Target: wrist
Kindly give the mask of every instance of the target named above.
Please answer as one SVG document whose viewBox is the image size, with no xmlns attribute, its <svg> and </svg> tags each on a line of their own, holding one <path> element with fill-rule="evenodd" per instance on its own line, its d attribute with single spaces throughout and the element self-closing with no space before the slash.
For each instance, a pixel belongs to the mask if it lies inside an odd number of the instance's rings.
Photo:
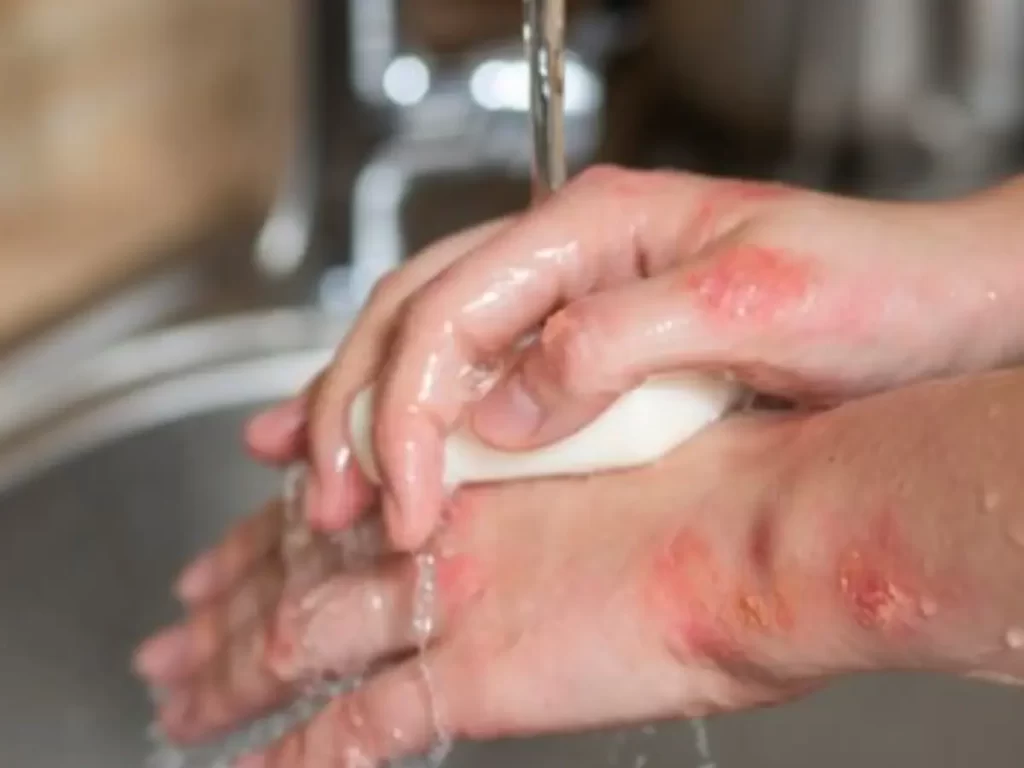
<svg viewBox="0 0 1024 768">
<path fill-rule="evenodd" d="M 779 458 L 782 483 L 778 495 L 782 500 L 775 521 L 777 548 L 773 578 L 799 596 L 799 626 L 791 647 L 794 656 L 791 663 L 826 676 L 892 669 L 951 669 L 955 660 L 942 643 L 944 615 L 959 597 L 955 587 L 929 559 L 916 550 L 913 536 L 894 515 L 894 508 L 883 501 L 900 480 L 892 470 L 901 459 L 885 455 L 885 436 L 875 439 L 859 430 L 862 413 L 846 408 L 791 421 L 787 426 L 789 433 Z"/>
<path fill-rule="evenodd" d="M 844 405 L 837 409 L 793 422 L 786 444 L 786 510 L 777 530 L 780 544 L 806 586 L 805 607 L 814 626 L 800 647 L 805 657 L 841 672 L 900 668 L 1024 677 L 1024 655 L 1021 648 L 1024 614 L 1018 597 L 1024 587 L 1024 565 L 1020 557 L 1024 517 L 1016 500 L 1024 498 L 1018 463 L 1024 426 L 1024 372 L 1000 372 L 922 384 Z"/>
<path fill-rule="evenodd" d="M 983 356 L 976 369 L 1016 363 L 1024 359 L 1024 322 L 1019 311 L 1024 304 L 1024 218 L 1020 215 L 1024 207 L 1024 174 L 1002 184 L 960 201 L 938 205 L 936 218 L 946 218 L 955 228 L 949 238 L 964 269 L 964 283 L 972 286 L 972 307 L 977 326 L 974 338 L 978 355 Z"/>
</svg>

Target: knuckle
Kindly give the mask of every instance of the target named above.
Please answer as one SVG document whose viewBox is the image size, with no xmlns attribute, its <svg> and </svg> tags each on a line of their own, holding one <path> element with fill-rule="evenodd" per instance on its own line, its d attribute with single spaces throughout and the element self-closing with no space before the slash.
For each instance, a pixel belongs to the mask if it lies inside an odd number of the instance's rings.
<svg viewBox="0 0 1024 768">
<path fill-rule="evenodd" d="M 443 295 L 433 286 L 425 288 L 407 307 L 397 327 L 391 358 L 400 361 L 406 359 L 408 351 L 424 343 L 432 342 L 440 336 L 451 331 L 446 321 L 448 316 Z"/>
<path fill-rule="evenodd" d="M 570 184 L 570 188 L 586 190 L 592 192 L 612 192 L 631 181 L 637 172 L 627 170 L 621 167 L 609 164 L 598 164 L 589 167 L 582 171 Z"/>
<path fill-rule="evenodd" d="M 635 201 L 650 194 L 652 186 L 661 187 L 668 177 L 662 172 L 630 169 L 608 164 L 599 164 L 587 168 L 569 182 L 566 189 L 573 193 L 592 199 L 612 198 L 624 202 Z"/>
<path fill-rule="evenodd" d="M 395 301 L 395 297 L 400 295 L 403 281 L 402 277 L 403 269 L 394 269 L 380 277 L 372 287 L 367 302 L 367 311 L 380 306 L 389 305 Z"/>
</svg>

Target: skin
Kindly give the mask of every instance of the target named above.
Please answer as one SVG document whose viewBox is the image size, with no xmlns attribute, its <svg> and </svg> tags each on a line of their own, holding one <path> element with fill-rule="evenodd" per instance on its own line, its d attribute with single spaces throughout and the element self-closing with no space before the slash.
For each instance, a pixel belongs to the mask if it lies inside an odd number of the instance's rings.
<svg viewBox="0 0 1024 768">
<path fill-rule="evenodd" d="M 652 467 L 584 479 L 560 479 L 461 489 L 449 503 L 445 524 L 430 546 L 438 561 L 438 620 L 426 657 L 446 728 L 461 739 L 532 734 L 701 715 L 782 702 L 846 675 L 869 670 L 920 669 L 1006 681 L 1024 680 L 1024 653 L 1019 642 L 1024 625 L 1024 490 L 1017 459 L 1024 450 L 1024 371 L 1008 371 L 920 384 L 815 413 L 739 416 L 711 427 Z M 432 713 L 415 659 L 409 600 L 415 575 L 412 557 L 393 550 L 362 571 L 321 569 L 295 593 L 282 590 L 280 512 L 272 507 L 234 532 L 208 557 L 218 564 L 219 588 L 190 604 L 187 622 L 148 641 L 136 660 L 141 675 L 168 691 L 158 716 L 169 734 L 187 742 L 208 737 L 291 693 L 295 682 L 323 673 L 346 673 L 382 658 L 393 660 L 353 694 L 336 699 L 312 722 L 263 754 L 246 757 L 240 767 L 328 768 L 360 755 L 370 765 L 427 747 L 434 736 Z M 231 620 L 255 593 L 259 604 L 277 606 L 248 624 Z M 315 561 L 315 540 L 296 562 Z"/>
<path fill-rule="evenodd" d="M 426 658 L 452 734 L 478 738 L 684 717 L 783 701 L 846 673 L 911 667 L 1013 682 L 1021 677 L 1024 524 L 1016 462 L 1024 432 L 1024 373 L 973 374 L 1018 360 L 1024 342 L 1014 303 L 1022 291 L 1015 218 L 1024 189 L 1016 182 L 968 199 L 924 205 L 858 202 L 776 187 L 677 175 L 597 169 L 521 219 L 492 223 L 441 242 L 384 282 L 330 367 L 298 398 L 258 418 L 248 428 L 250 449 L 270 463 L 310 457 L 307 521 L 322 532 L 380 523 L 387 553 L 360 570 L 337 573 L 327 533 L 285 553 L 284 515 L 272 506 L 186 570 L 177 584 L 190 618 L 144 644 L 136 660 L 141 675 L 168 691 L 159 716 L 168 733 L 183 740 L 201 739 L 290 696 L 307 675 L 344 672 L 384 658 L 395 663 L 248 766 L 329 766 L 364 756 L 370 763 L 423 748 L 434 734 L 418 664 L 408 661 L 415 567 L 407 552 L 426 547 L 438 561 L 440 615 Z M 654 467 L 597 477 L 467 488 L 447 500 L 440 490 L 439 441 L 452 424 L 468 420 L 485 440 L 510 449 L 544 443 L 578 427 L 644 374 L 682 366 L 732 370 L 758 389 L 827 410 L 738 417 L 710 428 Z M 378 380 L 376 452 L 386 483 L 379 498 L 346 455 L 345 414 L 352 395 L 370 380 Z M 499 381 L 481 400 L 465 371 L 481 364 L 499 369 Z M 538 339 L 523 351 L 508 355 L 509 344 L 539 326 Z"/>
<path fill-rule="evenodd" d="M 519 449 L 548 443 L 581 427 L 621 392 L 648 374 L 685 366 L 731 371 L 760 391 L 821 406 L 939 375 L 983 370 L 1018 360 L 1024 344 L 1024 327 L 1007 321 L 1024 280 L 1013 244 L 1019 242 L 1017 216 L 1024 182 L 1015 182 L 970 198 L 941 203 L 904 204 L 857 201 L 788 188 L 672 173 L 639 172 L 603 167 L 586 171 L 541 207 L 516 219 L 492 223 L 437 244 L 382 281 L 359 323 L 315 386 L 316 396 L 291 402 L 257 418 L 249 427 L 249 444 L 260 457 L 283 462 L 308 452 L 315 468 L 308 513 L 314 526 L 344 528 L 375 497 L 353 461 L 348 461 L 345 415 L 354 394 L 369 381 L 378 381 L 375 450 L 384 483 L 381 501 L 390 536 L 396 547 L 411 550 L 425 542 L 437 524 L 443 501 L 441 451 L 444 437 L 456 423 L 469 422 L 483 440 L 502 448 Z M 482 400 L 472 372 L 481 366 L 500 367 L 501 381 Z M 512 359 L 507 354 L 510 344 L 539 327 L 539 339 Z"/>
</svg>

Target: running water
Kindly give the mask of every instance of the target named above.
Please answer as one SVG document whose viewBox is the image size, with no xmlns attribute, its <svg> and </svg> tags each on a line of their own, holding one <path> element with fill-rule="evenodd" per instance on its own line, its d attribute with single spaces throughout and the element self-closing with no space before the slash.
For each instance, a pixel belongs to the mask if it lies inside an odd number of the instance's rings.
<svg viewBox="0 0 1024 768">
<path fill-rule="evenodd" d="M 195 746 L 182 747 L 170 742 L 156 725 L 151 726 L 148 735 L 154 746 L 146 762 L 146 768 L 228 768 L 239 756 L 268 747 L 284 735 L 306 723 L 334 697 L 356 687 L 361 678 L 355 677 L 340 681 L 315 681 L 304 690 L 301 697 L 289 705 L 262 718 L 244 723 L 232 733 L 218 740 Z M 287 579 L 306 581 L 312 577 L 312 565 L 305 559 L 311 550 L 314 536 L 305 524 L 303 509 L 305 469 L 297 465 L 286 473 L 282 494 L 286 524 L 281 544 Z M 153 690 L 150 696 L 156 704 L 161 694 Z M 354 556 L 358 547 L 352 547 L 348 556 Z"/>
<path fill-rule="evenodd" d="M 699 757 L 702 762 L 698 768 L 716 768 L 716 764 L 712 756 L 709 736 L 705 720 L 701 718 L 690 719 L 689 723 L 694 734 L 696 751 Z"/>
<path fill-rule="evenodd" d="M 434 730 L 434 743 L 426 757 L 426 764 L 431 768 L 436 768 L 442 764 L 450 751 L 452 743 L 451 737 L 444 725 L 442 713 L 442 704 L 430 669 L 426 659 L 427 646 L 434 631 L 436 610 L 436 563 L 434 554 L 422 553 L 416 557 L 417 573 L 416 592 L 414 596 L 413 615 L 413 633 L 418 649 L 420 670 Z"/>
</svg>

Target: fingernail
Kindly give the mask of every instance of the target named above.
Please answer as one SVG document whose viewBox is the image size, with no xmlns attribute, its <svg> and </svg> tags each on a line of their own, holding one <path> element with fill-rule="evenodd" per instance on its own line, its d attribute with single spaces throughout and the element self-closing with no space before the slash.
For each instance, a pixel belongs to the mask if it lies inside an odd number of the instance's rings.
<svg viewBox="0 0 1024 768">
<path fill-rule="evenodd" d="M 249 427 L 257 431 L 262 431 L 287 434 L 295 431 L 303 425 L 305 416 L 297 401 L 289 401 L 272 408 L 259 412 L 249 420 Z"/>
<path fill-rule="evenodd" d="M 483 438 L 500 443 L 509 440 L 515 441 L 524 439 L 535 433 L 543 423 L 546 417 L 545 409 L 535 399 L 525 386 L 522 375 L 517 373 L 498 386 L 475 407 L 473 417 L 474 430 Z"/>
<path fill-rule="evenodd" d="M 174 674 L 176 670 L 182 666 L 188 655 L 189 631 L 185 626 L 177 626 L 164 631 L 146 640 L 136 652 L 134 660 L 135 671 L 141 676 L 148 678 L 165 678 Z"/>
<path fill-rule="evenodd" d="M 293 399 L 261 412 L 252 417 L 247 423 L 246 430 L 252 441 L 262 445 L 269 443 L 278 444 L 287 441 L 304 426 L 306 419 L 306 414 L 299 400 Z"/>
<path fill-rule="evenodd" d="M 180 600 L 187 603 L 199 602 L 209 596 L 215 587 L 218 565 L 217 557 L 214 552 L 207 552 L 196 558 L 180 575 L 174 587 L 175 593 Z"/>
</svg>

